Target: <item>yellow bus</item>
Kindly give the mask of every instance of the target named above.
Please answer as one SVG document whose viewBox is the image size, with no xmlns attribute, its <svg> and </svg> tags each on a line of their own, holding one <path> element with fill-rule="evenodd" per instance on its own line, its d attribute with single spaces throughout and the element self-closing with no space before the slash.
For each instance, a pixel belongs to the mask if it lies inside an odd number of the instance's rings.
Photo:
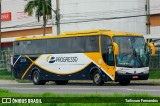
<svg viewBox="0 0 160 106">
<path fill-rule="evenodd" d="M 129 85 L 131 80 L 147 80 L 149 75 L 149 55 L 155 55 L 155 47 L 150 43 L 146 43 L 143 36 L 139 34 L 124 32 L 119 32 L 108 30 L 86 30 L 88 31 L 83 31 L 69 32 L 63 33 L 57 36 L 45 36 L 29 38 L 23 37 L 15 39 L 14 45 L 13 68 L 12 72 L 15 78 L 22 79 L 28 79 L 32 80 L 35 85 L 44 85 L 48 81 L 55 81 L 56 84 L 63 85 L 67 84 L 69 80 L 93 80 L 93 83 L 97 85 L 103 85 L 107 81 L 114 81 L 119 82 L 120 85 Z"/>
</svg>

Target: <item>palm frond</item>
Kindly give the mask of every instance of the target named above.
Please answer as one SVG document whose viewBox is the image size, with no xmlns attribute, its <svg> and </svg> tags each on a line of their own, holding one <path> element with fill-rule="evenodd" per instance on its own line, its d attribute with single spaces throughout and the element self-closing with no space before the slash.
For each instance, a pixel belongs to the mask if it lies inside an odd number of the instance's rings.
<svg viewBox="0 0 160 106">
<path fill-rule="evenodd" d="M 25 12 L 29 14 L 30 16 L 33 15 L 34 12 L 36 17 L 38 21 L 39 22 L 41 18 L 42 17 L 43 17 L 43 21 L 45 21 L 45 23 L 46 23 L 48 19 L 52 17 L 52 13 L 51 10 L 52 12 L 51 5 L 51 0 L 31 0 L 25 5 L 24 12 Z"/>
</svg>

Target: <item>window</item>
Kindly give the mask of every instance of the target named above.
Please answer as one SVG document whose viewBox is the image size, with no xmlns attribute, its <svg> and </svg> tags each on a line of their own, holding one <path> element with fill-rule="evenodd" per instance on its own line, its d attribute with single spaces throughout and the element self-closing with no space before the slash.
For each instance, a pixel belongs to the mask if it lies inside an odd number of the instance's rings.
<svg viewBox="0 0 160 106">
<path fill-rule="evenodd" d="M 110 38 L 106 36 L 102 36 L 102 52 L 107 53 L 108 51 L 108 46 L 111 46 L 112 44 L 111 39 Z"/>
<path fill-rule="evenodd" d="M 72 50 L 71 48 L 72 52 L 76 52 L 74 53 L 79 52 L 81 52 L 79 53 L 84 52 L 85 52 L 86 46 L 86 39 L 85 38 L 87 37 L 74 37 L 72 40 Z"/>
<path fill-rule="evenodd" d="M 98 52 L 99 50 L 99 36 L 82 36 L 78 37 L 63 38 L 51 39 L 36 40 L 26 41 L 21 41 L 15 42 L 15 53 L 18 54 L 42 54 L 49 53 L 47 54 L 64 53 L 75 53 L 92 52 Z"/>
<path fill-rule="evenodd" d="M 47 44 L 46 40 L 34 40 L 30 41 L 26 41 L 26 44 L 24 46 L 24 54 L 42 54 L 46 53 L 46 44 Z"/>
<path fill-rule="evenodd" d="M 71 52 L 71 47 L 72 39 L 74 38 L 63 38 L 59 39 L 59 52 L 62 53 L 71 53 L 72 51 Z"/>
<path fill-rule="evenodd" d="M 31 41 L 21 41 L 15 42 L 15 54 L 42 54 L 46 53 L 46 40 L 33 40 Z"/>
<path fill-rule="evenodd" d="M 59 39 L 47 39 L 47 53 L 53 54 L 54 53 L 59 53 L 59 49 L 61 46 L 59 44 Z"/>
<path fill-rule="evenodd" d="M 22 42 L 16 41 L 14 44 L 14 53 L 17 54 L 22 54 L 23 52 L 23 47 L 24 43 L 23 45 L 24 41 L 23 42 L 21 41 Z"/>
<path fill-rule="evenodd" d="M 98 52 L 99 50 L 99 45 L 98 36 L 88 36 L 90 37 L 86 37 L 86 52 Z"/>
</svg>

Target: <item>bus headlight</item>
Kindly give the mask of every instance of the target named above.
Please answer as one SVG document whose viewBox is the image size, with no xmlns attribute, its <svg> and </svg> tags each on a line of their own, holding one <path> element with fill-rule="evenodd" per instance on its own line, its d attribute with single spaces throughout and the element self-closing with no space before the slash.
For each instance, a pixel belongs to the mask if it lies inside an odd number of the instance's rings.
<svg viewBox="0 0 160 106">
<path fill-rule="evenodd" d="M 149 70 L 147 70 L 142 73 L 147 74 L 149 73 Z"/>
<path fill-rule="evenodd" d="M 121 70 L 118 70 L 117 73 L 122 74 L 126 74 L 126 72 Z"/>
</svg>

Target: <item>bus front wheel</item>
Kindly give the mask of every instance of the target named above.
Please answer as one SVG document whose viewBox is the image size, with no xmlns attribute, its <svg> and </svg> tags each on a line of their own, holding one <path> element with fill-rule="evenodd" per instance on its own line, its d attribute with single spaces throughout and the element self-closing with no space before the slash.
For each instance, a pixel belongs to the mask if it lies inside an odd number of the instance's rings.
<svg viewBox="0 0 160 106">
<path fill-rule="evenodd" d="M 40 80 L 40 72 L 36 70 L 36 71 L 33 72 L 32 77 L 32 78 L 34 85 L 45 85 L 46 81 Z"/>
<path fill-rule="evenodd" d="M 102 76 L 100 72 L 99 71 L 95 71 L 93 74 L 93 83 L 96 85 L 103 85 L 104 83 L 104 81 L 102 81 Z"/>
<path fill-rule="evenodd" d="M 126 86 L 130 84 L 130 80 L 120 80 L 119 83 L 120 85 L 125 86 Z"/>
<path fill-rule="evenodd" d="M 67 85 L 68 84 L 68 80 L 57 80 L 55 81 L 56 85 Z"/>
</svg>

